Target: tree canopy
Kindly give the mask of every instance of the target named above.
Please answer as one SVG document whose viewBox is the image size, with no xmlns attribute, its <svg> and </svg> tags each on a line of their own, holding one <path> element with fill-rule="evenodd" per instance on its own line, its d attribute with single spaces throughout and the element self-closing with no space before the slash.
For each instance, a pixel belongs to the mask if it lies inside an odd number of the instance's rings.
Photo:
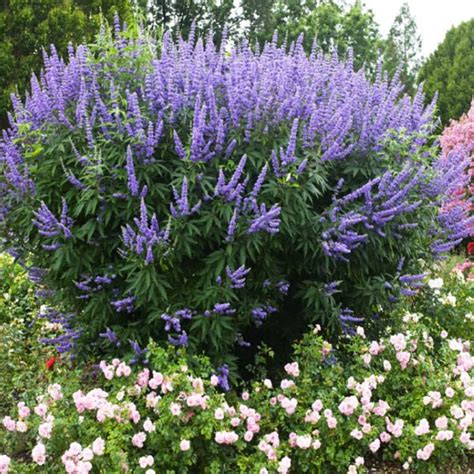
<svg viewBox="0 0 474 474">
<path fill-rule="evenodd" d="M 63 56 L 67 54 L 67 46 L 69 42 L 76 44 L 90 41 L 99 29 L 101 14 L 111 21 L 116 11 L 122 20 L 132 20 L 132 8 L 129 0 L 5 0 L 0 5 L 0 126 L 6 124 L 6 112 L 10 107 L 10 94 L 17 90 L 22 94 L 27 88 L 32 71 L 38 72 L 42 63 L 42 49 L 54 44 L 59 54 Z"/>
<path fill-rule="evenodd" d="M 420 70 L 419 81 L 424 83 L 424 88 L 427 94 L 428 98 L 432 98 L 437 91 L 439 95 L 438 102 L 439 113 L 443 123 L 447 124 L 450 119 L 456 119 L 468 111 L 474 92 L 474 18 L 449 30 L 443 41 L 436 50 L 427 60 Z"/>
</svg>

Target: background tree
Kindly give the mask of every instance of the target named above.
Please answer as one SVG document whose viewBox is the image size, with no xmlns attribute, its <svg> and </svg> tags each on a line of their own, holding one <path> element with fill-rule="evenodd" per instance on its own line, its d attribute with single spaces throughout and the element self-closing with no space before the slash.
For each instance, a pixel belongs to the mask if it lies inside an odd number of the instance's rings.
<svg viewBox="0 0 474 474">
<path fill-rule="evenodd" d="M 132 20 L 132 10 L 129 0 L 5 0 L 1 2 L 0 13 L 0 127 L 7 125 L 6 112 L 10 107 L 10 94 L 17 90 L 22 94 L 28 88 L 31 72 L 39 72 L 42 61 L 42 48 L 54 44 L 59 53 L 64 56 L 67 52 L 67 46 L 69 42 L 76 44 L 91 41 L 99 29 L 101 14 L 111 21 L 116 11 L 122 20 Z"/>
<path fill-rule="evenodd" d="M 180 35 L 187 37 L 194 22 L 196 29 L 196 33 L 200 36 L 204 36 L 210 31 L 214 31 L 214 39 L 216 43 L 220 43 L 221 35 L 225 27 L 232 32 L 236 25 L 238 20 L 234 14 L 234 4 L 233 0 L 136 0 L 137 5 L 145 13 L 146 21 L 149 27 L 161 30 L 168 30 L 172 32 L 174 36 Z"/>
<path fill-rule="evenodd" d="M 457 119 L 464 113 L 468 111 L 474 91 L 474 18 L 449 30 L 444 39 L 433 54 L 431 54 L 420 70 L 419 81 L 424 83 L 424 88 L 430 100 L 437 91 L 439 95 L 438 102 L 438 108 L 442 122 L 446 124 L 452 119 Z"/>
<path fill-rule="evenodd" d="M 384 55 L 384 67 L 391 77 L 401 65 L 400 77 L 408 93 L 413 93 L 416 75 L 419 69 L 421 61 L 421 38 L 418 33 L 416 22 L 410 11 L 408 4 L 405 2 L 402 6 L 391 27 L 387 38 L 385 42 Z"/>
<path fill-rule="evenodd" d="M 242 17 L 246 26 L 246 35 L 253 43 L 257 41 L 261 44 L 265 41 L 271 40 L 274 31 L 278 32 L 280 38 L 286 38 L 288 42 L 295 41 L 300 35 L 304 34 L 303 44 L 306 50 L 310 50 L 314 40 L 323 52 L 328 53 L 335 46 L 340 54 L 345 54 L 349 46 L 354 49 L 354 62 L 357 69 L 365 63 L 369 70 L 373 69 L 377 59 L 381 41 L 377 25 L 372 11 L 366 8 L 362 2 L 358 0 L 349 8 L 342 2 L 331 0 L 263 0 L 242 0 Z"/>
</svg>

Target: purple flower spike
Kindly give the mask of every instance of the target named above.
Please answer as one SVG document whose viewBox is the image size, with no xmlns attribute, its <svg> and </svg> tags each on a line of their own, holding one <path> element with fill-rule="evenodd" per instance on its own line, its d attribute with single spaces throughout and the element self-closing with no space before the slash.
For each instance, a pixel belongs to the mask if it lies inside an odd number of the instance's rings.
<svg viewBox="0 0 474 474">
<path fill-rule="evenodd" d="M 265 231 L 271 234 L 278 233 L 280 223 L 279 216 L 282 208 L 275 204 L 267 211 L 265 204 L 262 204 L 260 207 L 258 216 L 252 220 L 251 224 L 247 232 L 249 233 L 253 233 L 261 231 Z"/>
<path fill-rule="evenodd" d="M 121 344 L 115 332 L 108 327 L 107 327 L 105 332 L 104 333 L 100 333 L 99 336 L 105 339 L 106 339 L 117 347 L 120 347 Z"/>
<path fill-rule="evenodd" d="M 111 303 L 114 307 L 117 312 L 123 312 L 132 313 L 134 310 L 134 304 L 136 300 L 135 296 L 131 296 L 119 300 L 115 300 L 111 301 Z"/>
<path fill-rule="evenodd" d="M 216 374 L 218 378 L 218 384 L 221 388 L 221 389 L 225 391 L 229 391 L 230 389 L 229 378 L 229 369 L 227 364 L 224 364 L 217 369 Z"/>
<path fill-rule="evenodd" d="M 132 196 L 138 196 L 139 192 L 139 185 L 135 173 L 134 163 L 133 160 L 131 148 L 129 145 L 127 148 L 127 163 L 126 167 L 128 179 L 128 188 Z"/>
<path fill-rule="evenodd" d="M 177 191 L 173 185 L 173 193 L 177 209 L 173 204 L 170 204 L 170 211 L 173 217 L 177 218 L 190 215 L 195 213 L 199 210 L 201 205 L 201 200 L 190 210 L 188 199 L 188 181 L 185 176 L 182 183 L 181 192 L 181 196 Z"/>
<path fill-rule="evenodd" d="M 228 266 L 226 268 L 226 273 L 231 281 L 231 288 L 239 289 L 245 286 L 246 277 L 248 273 L 249 273 L 251 269 L 246 267 L 243 265 L 238 268 L 238 269 L 234 271 Z"/>
<path fill-rule="evenodd" d="M 173 135 L 174 139 L 175 147 L 176 152 L 179 158 L 184 160 L 187 156 L 187 154 L 185 150 L 182 142 L 179 136 L 176 131 L 173 131 Z"/>
<path fill-rule="evenodd" d="M 59 221 L 49 209 L 43 201 L 39 209 L 34 214 L 36 218 L 32 220 L 33 224 L 37 227 L 40 234 L 46 237 L 55 237 L 62 234 L 66 238 L 71 238 L 72 236 L 71 228 L 73 223 L 73 220 L 67 216 L 68 210 L 65 199 L 63 197 L 63 204 L 60 218 Z"/>
</svg>

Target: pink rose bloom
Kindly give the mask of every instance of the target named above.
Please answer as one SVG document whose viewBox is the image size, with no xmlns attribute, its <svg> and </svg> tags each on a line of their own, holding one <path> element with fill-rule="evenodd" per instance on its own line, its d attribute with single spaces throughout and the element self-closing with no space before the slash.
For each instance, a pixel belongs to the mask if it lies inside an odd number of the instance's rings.
<svg viewBox="0 0 474 474">
<path fill-rule="evenodd" d="M 224 418 L 224 412 L 222 408 L 217 408 L 214 413 L 214 418 L 217 420 L 223 420 Z"/>
<path fill-rule="evenodd" d="M 47 412 L 48 408 L 47 404 L 41 403 L 34 408 L 34 412 L 39 416 L 44 417 Z"/>
<path fill-rule="evenodd" d="M 46 449 L 44 444 L 40 442 L 33 448 L 32 453 L 32 458 L 35 463 L 39 465 L 43 465 L 45 463 L 46 457 Z"/>
<path fill-rule="evenodd" d="M 170 406 L 170 410 L 173 416 L 179 416 L 181 413 L 181 405 L 177 403 L 171 403 Z"/>
<path fill-rule="evenodd" d="M 265 387 L 270 389 L 273 388 L 273 387 L 272 383 L 270 379 L 265 379 L 263 383 Z"/>
<path fill-rule="evenodd" d="M 376 341 L 372 341 L 369 348 L 369 353 L 374 356 L 378 355 L 381 351 L 382 353 L 383 347 Z"/>
<path fill-rule="evenodd" d="M 69 455 L 74 456 L 78 456 L 82 451 L 82 447 L 78 442 L 74 442 L 72 443 L 71 443 L 68 451 Z"/>
<path fill-rule="evenodd" d="M 404 423 L 403 420 L 398 419 L 392 424 L 387 418 L 387 431 L 397 438 L 401 436 L 402 435 Z"/>
<path fill-rule="evenodd" d="M 285 397 L 281 400 L 281 405 L 285 410 L 287 414 L 291 415 L 295 412 L 297 404 L 297 400 L 295 398 L 289 399 Z"/>
<path fill-rule="evenodd" d="M 300 373 L 299 367 L 297 362 L 292 362 L 294 363 L 289 363 L 284 366 L 285 371 L 291 376 L 296 377 L 297 377 L 301 374 Z"/>
<path fill-rule="evenodd" d="M 156 428 L 153 422 L 148 418 L 147 418 L 143 424 L 143 428 L 145 432 L 151 433 L 151 432 L 155 431 Z"/>
<path fill-rule="evenodd" d="M 2 421 L 2 423 L 7 430 L 10 431 L 15 431 L 16 427 L 16 424 L 14 420 L 9 416 L 5 416 Z"/>
<path fill-rule="evenodd" d="M 146 399 L 146 406 L 149 407 L 154 408 L 157 404 L 161 397 L 157 396 L 156 392 L 151 392 L 147 394 Z"/>
<path fill-rule="evenodd" d="M 31 411 L 30 410 L 25 404 L 24 402 L 19 402 L 17 406 L 18 408 L 18 414 L 19 418 L 25 418 L 29 416 Z"/>
<path fill-rule="evenodd" d="M 151 389 L 154 390 L 158 388 L 163 382 L 164 378 L 162 374 L 158 372 L 153 371 L 153 377 L 149 380 L 148 384 Z"/>
<path fill-rule="evenodd" d="M 441 429 L 446 429 L 448 425 L 448 418 L 445 416 L 441 416 L 443 417 L 440 417 L 435 420 L 435 424 L 436 428 Z"/>
<path fill-rule="evenodd" d="M 102 369 L 102 370 L 104 377 L 108 380 L 112 380 L 114 376 L 114 372 L 113 368 L 109 367 L 106 367 Z"/>
<path fill-rule="evenodd" d="M 172 380 L 164 378 L 163 382 L 161 385 L 161 389 L 162 393 L 172 392 L 173 390 L 173 386 L 171 381 Z"/>
<path fill-rule="evenodd" d="M 217 386 L 219 383 L 219 379 L 216 375 L 212 375 L 210 379 L 210 382 L 212 386 Z"/>
<path fill-rule="evenodd" d="M 240 419 L 237 417 L 233 417 L 231 420 L 231 424 L 233 427 L 237 427 L 240 423 Z"/>
<path fill-rule="evenodd" d="M 355 409 L 359 406 L 359 402 L 356 396 L 351 396 L 346 398 L 339 404 L 338 408 L 341 413 L 346 416 L 348 416 L 352 415 Z"/>
<path fill-rule="evenodd" d="M 383 367 L 386 372 L 390 371 L 392 367 L 390 362 L 388 360 L 384 360 L 383 363 Z"/>
<path fill-rule="evenodd" d="M 242 398 L 245 402 L 246 401 L 249 399 L 249 393 L 246 391 L 245 390 L 242 394 Z"/>
<path fill-rule="evenodd" d="M 0 455 L 0 474 L 7 474 L 8 472 L 11 460 L 9 456 L 5 455 Z"/>
<path fill-rule="evenodd" d="M 254 437 L 254 433 L 251 431 L 246 431 L 244 434 L 244 439 L 246 442 L 250 442 L 253 438 Z"/>
<path fill-rule="evenodd" d="M 97 437 L 92 444 L 92 450 L 95 455 L 100 456 L 104 454 L 105 448 L 105 442 L 101 437 Z"/>
<path fill-rule="evenodd" d="M 49 439 L 51 436 L 53 425 L 51 422 L 47 422 L 39 425 L 38 432 L 38 433 L 41 437 Z"/>
<path fill-rule="evenodd" d="M 28 426 L 24 421 L 20 420 L 21 421 L 16 422 L 16 431 L 22 433 L 24 433 L 28 431 Z"/>
<path fill-rule="evenodd" d="M 431 456 L 432 452 L 433 452 L 435 447 L 434 447 L 433 443 L 430 443 L 423 448 L 424 449 L 419 449 L 417 452 L 417 458 L 421 460 L 428 460 Z"/>
<path fill-rule="evenodd" d="M 138 374 L 137 379 L 137 384 L 141 387 L 143 387 L 147 386 L 149 379 L 150 374 L 150 370 L 146 368 L 145 368 Z"/>
<path fill-rule="evenodd" d="M 315 400 L 312 405 L 312 409 L 315 411 L 319 411 L 318 412 L 322 410 L 323 406 L 322 401 L 318 399 L 319 400 Z"/>
<path fill-rule="evenodd" d="M 452 439 L 454 434 L 453 431 L 449 430 L 442 430 L 438 432 L 436 436 L 436 440 L 444 441 L 448 441 Z"/>
<path fill-rule="evenodd" d="M 56 384 L 49 385 L 47 389 L 48 393 L 51 397 L 55 401 L 59 400 L 63 398 L 62 389 L 60 384 L 54 383 Z"/>
<path fill-rule="evenodd" d="M 146 439 L 146 434 L 143 432 L 139 432 L 132 437 L 132 443 L 135 447 L 142 448 Z"/>
<path fill-rule="evenodd" d="M 430 430 L 429 424 L 427 420 L 425 419 L 421 419 L 423 420 L 420 420 L 419 424 L 415 429 L 415 433 L 417 436 L 421 436 L 428 433 Z"/>
<path fill-rule="evenodd" d="M 402 351 L 406 348 L 406 340 L 404 335 L 400 333 L 399 334 L 393 335 L 390 338 L 390 342 L 394 347 L 397 352 Z"/>
<path fill-rule="evenodd" d="M 369 423 L 362 425 L 362 429 L 363 433 L 367 434 L 370 433 L 370 432 L 372 428 L 370 423 Z"/>
<path fill-rule="evenodd" d="M 464 412 L 461 407 L 457 406 L 453 406 L 450 411 L 452 416 L 456 419 L 460 419 L 464 417 Z"/>
<path fill-rule="evenodd" d="M 390 408 L 390 406 L 386 401 L 382 400 L 380 400 L 377 405 L 377 406 L 374 407 L 373 412 L 378 416 L 385 416 L 385 415 Z"/>
<path fill-rule="evenodd" d="M 318 422 L 320 418 L 319 412 L 310 410 L 306 413 L 305 418 L 305 420 L 304 421 L 308 423 L 314 424 Z"/>
<path fill-rule="evenodd" d="M 378 451 L 379 449 L 381 444 L 379 439 L 378 438 L 373 441 L 373 442 L 369 444 L 369 449 L 374 453 Z"/>
<path fill-rule="evenodd" d="M 130 417 L 135 424 L 139 422 L 141 418 L 141 416 L 137 409 L 133 409 L 130 414 Z"/>
<path fill-rule="evenodd" d="M 94 455 L 93 451 L 89 448 L 85 448 L 82 452 L 82 460 L 85 461 L 89 461 L 93 459 Z"/>
<path fill-rule="evenodd" d="M 327 426 L 331 429 L 332 429 L 336 428 L 337 424 L 337 419 L 333 417 L 329 417 L 327 420 Z"/>
<path fill-rule="evenodd" d="M 390 434 L 386 432 L 382 432 L 380 435 L 380 438 L 383 443 L 387 443 L 391 440 L 391 436 Z"/>
<path fill-rule="evenodd" d="M 358 430 L 359 429 L 355 429 L 351 431 L 350 436 L 351 436 L 356 439 L 359 440 L 363 438 L 363 434 L 362 431 Z"/>
<path fill-rule="evenodd" d="M 409 352 L 406 351 L 396 352 L 396 357 L 399 362 L 402 369 L 402 370 L 406 368 L 410 359 L 411 355 Z"/>
<path fill-rule="evenodd" d="M 293 381 L 287 379 L 283 379 L 281 382 L 280 386 L 283 390 L 291 387 L 295 385 Z"/>
<path fill-rule="evenodd" d="M 223 431 L 221 432 L 216 432 L 215 437 L 215 441 L 219 444 L 231 444 L 235 443 L 238 439 L 238 435 L 234 432 L 233 431 L 229 432 L 225 432 Z"/>
<path fill-rule="evenodd" d="M 474 398 L 474 386 L 470 386 L 466 388 L 464 392 L 466 397 L 472 398 L 473 396 Z"/>
<path fill-rule="evenodd" d="M 299 448 L 303 449 L 307 449 L 310 448 L 312 441 L 312 439 L 310 435 L 303 435 L 301 436 L 297 436 L 296 439 L 296 444 Z"/>
<path fill-rule="evenodd" d="M 278 473 L 281 474 L 287 474 L 291 466 L 291 460 L 289 457 L 285 456 L 279 463 L 278 468 Z"/>
<path fill-rule="evenodd" d="M 145 468 L 153 465 L 154 461 L 154 460 L 153 456 L 149 455 L 147 456 L 143 456 L 139 458 L 139 464 L 142 469 L 146 469 Z"/>
<path fill-rule="evenodd" d="M 183 451 L 187 451 L 189 450 L 191 445 L 190 446 L 190 441 L 186 439 L 182 439 L 180 443 L 180 450 Z"/>
</svg>

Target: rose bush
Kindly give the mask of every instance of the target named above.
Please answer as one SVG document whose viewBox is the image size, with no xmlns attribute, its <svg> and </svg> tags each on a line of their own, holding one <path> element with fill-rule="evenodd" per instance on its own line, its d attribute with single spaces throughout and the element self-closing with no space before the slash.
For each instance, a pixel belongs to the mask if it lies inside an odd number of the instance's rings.
<svg viewBox="0 0 474 474">
<path fill-rule="evenodd" d="M 144 472 L 254 472 L 262 474 L 272 472 L 364 472 L 375 461 L 386 460 L 417 472 L 437 472 L 445 466 L 455 467 L 473 447 L 474 383 L 473 324 L 474 281 L 448 274 L 429 278 L 425 289 L 396 307 L 387 336 L 371 341 L 361 326 L 343 343 L 335 346 L 324 339 L 318 326 L 295 345 L 294 357 L 278 378 L 263 378 L 239 389 L 223 393 L 218 390 L 219 378 L 207 357 L 189 358 L 184 350 L 149 344 L 144 367 L 131 367 L 128 360 L 114 359 L 82 371 L 71 371 L 62 364 L 47 374 L 49 381 L 28 389 L 2 421 L 0 472 L 34 472 Z M 437 315 L 433 314 L 433 299 L 437 301 Z M 414 312 L 415 308 L 425 308 L 426 313 Z"/>
</svg>

